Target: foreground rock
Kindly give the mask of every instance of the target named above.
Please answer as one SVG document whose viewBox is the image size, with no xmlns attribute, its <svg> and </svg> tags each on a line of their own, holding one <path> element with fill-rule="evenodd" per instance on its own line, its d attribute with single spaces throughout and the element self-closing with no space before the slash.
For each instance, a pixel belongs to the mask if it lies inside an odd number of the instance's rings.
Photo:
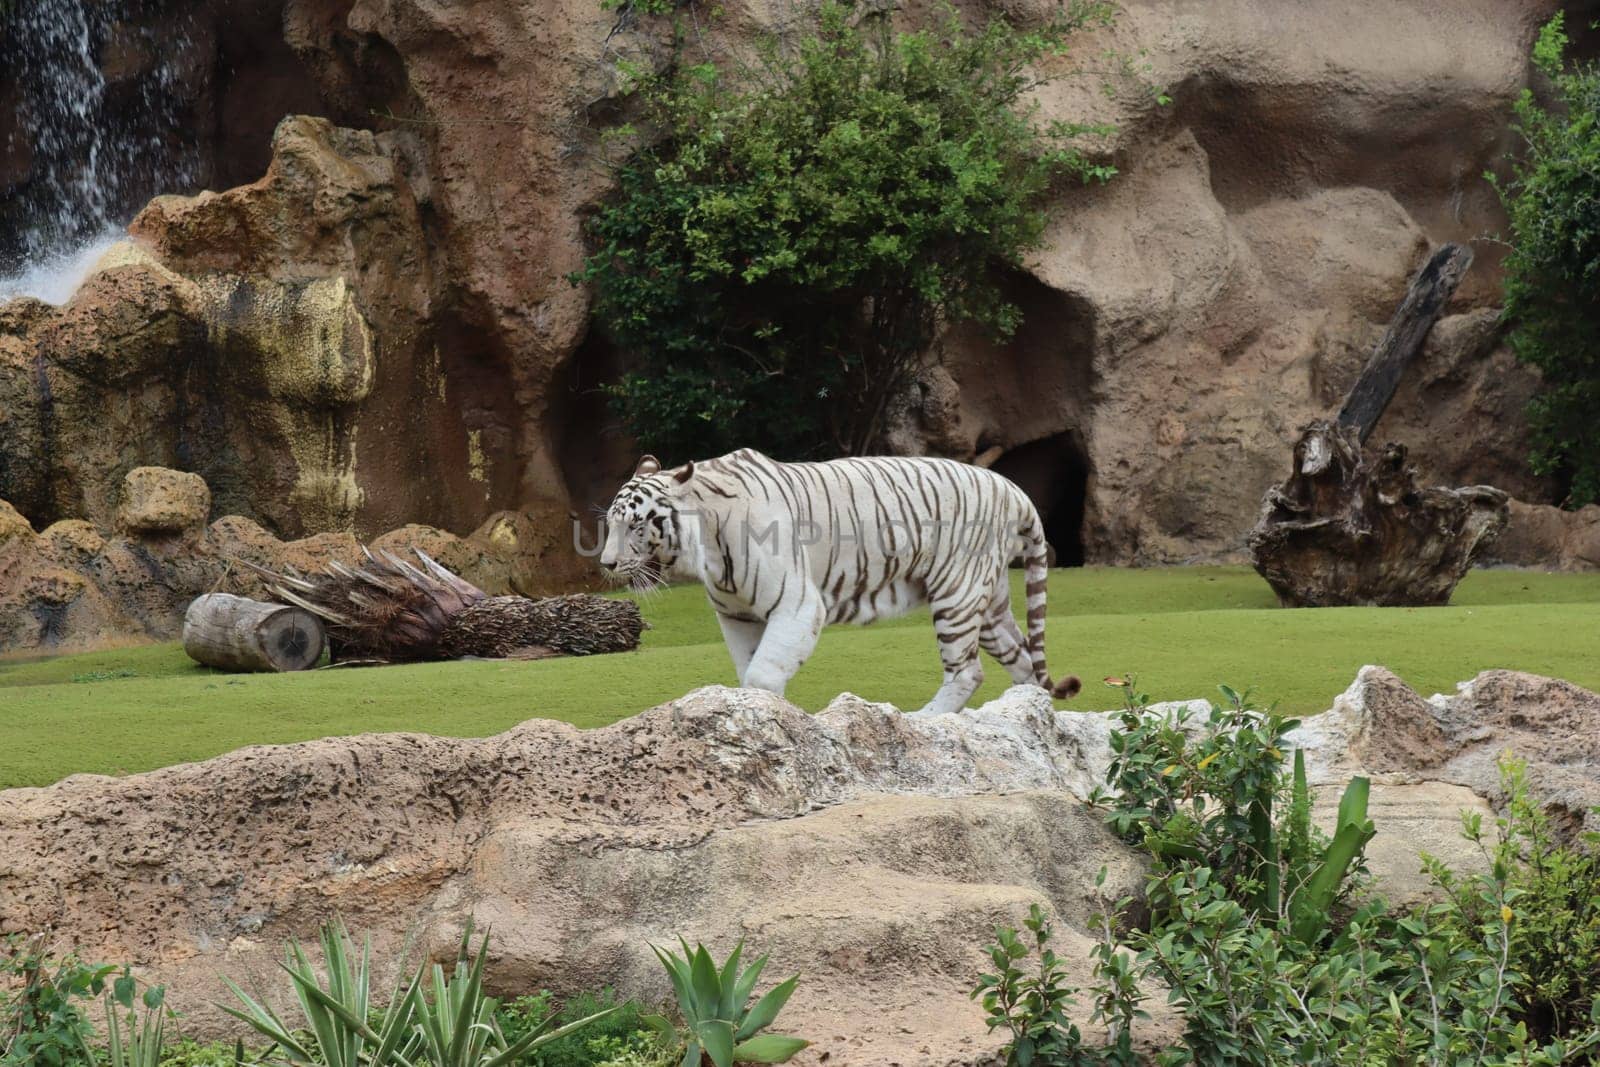
<svg viewBox="0 0 1600 1067">
<path fill-rule="evenodd" d="M 47 788 L 0 791 L 0 933 L 53 927 L 91 958 L 130 959 L 164 982 L 195 1033 L 226 1032 L 218 974 L 256 980 L 282 994 L 274 968 L 282 938 L 305 937 L 334 912 L 373 934 L 386 959 L 413 933 L 432 954 L 450 954 L 468 917 L 494 925 L 493 984 L 505 992 L 615 984 L 623 993 L 658 1001 L 669 992 L 648 946 L 680 933 L 726 950 L 742 935 L 774 956 L 773 975 L 805 974 L 785 1027 L 818 1040 L 810 1063 L 930 1065 L 987 1063 L 997 1045 L 965 992 L 985 963 L 979 950 L 996 922 L 1016 922 L 1037 901 L 1058 916 L 1062 954 L 1088 970 L 1089 920 L 1105 899 L 1139 895 L 1145 865 L 1080 802 L 1102 780 L 1110 754 L 1107 716 L 1054 711 L 1041 690 L 1019 687 L 974 712 L 923 719 L 844 695 L 815 717 L 763 692 L 711 687 L 598 731 L 537 720 L 485 740 L 391 733 L 242 750 L 208 761 L 120 779 L 79 775 Z M 1498 787 L 1491 761 L 1507 745 L 1530 761 L 1536 796 L 1576 814 L 1600 792 L 1599 697 L 1551 679 L 1488 671 L 1453 696 L 1423 700 L 1382 668 L 1366 668 L 1330 711 L 1306 720 L 1294 740 L 1307 750 L 1324 821 L 1350 773 L 1371 773 L 1378 831 L 1368 862 L 1386 893 L 1405 902 L 1426 896 L 1418 849 L 1470 868 L 1475 858 L 1456 835 L 1461 808 L 1487 813 Z M 1164 1014 L 1149 1034 L 1175 1033 Z"/>
<path fill-rule="evenodd" d="M 1290 740 L 1308 752 L 1308 774 L 1314 782 L 1334 783 L 1356 773 L 1371 773 L 1402 782 L 1434 781 L 1459 785 L 1492 802 L 1504 801 L 1498 762 L 1507 756 L 1527 762 L 1529 791 L 1569 833 L 1600 827 L 1600 695 L 1560 680 L 1504 670 L 1485 671 L 1452 694 L 1422 698 L 1387 669 L 1367 666 L 1328 712 L 1306 720 Z"/>
<path fill-rule="evenodd" d="M 316 571 L 331 562 L 353 564 L 360 558 L 361 544 L 350 534 L 322 534 L 285 543 L 248 518 L 231 514 L 208 523 L 211 498 L 207 484 L 195 474 L 153 467 L 130 470 L 114 503 L 115 531 L 78 519 L 59 521 L 37 533 L 17 509 L 0 499 L 0 651 L 35 649 L 56 652 L 87 649 L 132 638 L 169 639 L 180 634 L 184 613 L 194 597 L 217 590 L 265 600 L 268 596 L 257 575 L 237 563 L 241 560 L 273 570 Z M 524 551 L 531 542 L 525 515 L 495 515 L 466 539 L 415 523 L 376 538 L 373 548 L 404 554 L 417 547 L 493 595 L 539 588 L 527 568 L 539 551 Z"/>
<path fill-rule="evenodd" d="M 727 950 L 740 935 L 774 955 L 773 974 L 805 973 L 785 1026 L 816 1039 L 834 1064 L 952 1064 L 982 1061 L 995 1047 L 966 991 L 984 963 L 979 949 L 996 922 L 1016 922 L 1033 902 L 1047 903 L 1062 920 L 1063 950 L 1082 957 L 1102 865 L 1107 898 L 1138 894 L 1143 864 L 1074 798 L 1086 784 L 1095 733 L 1054 717 L 1046 699 L 1009 699 L 969 717 L 920 722 L 846 696 L 815 718 L 763 692 L 709 688 L 605 729 L 584 731 L 538 719 L 483 741 L 383 734 L 242 751 L 209 761 L 119 780 L 80 775 L 48 788 L 0 792 L 0 931 L 56 927 L 95 957 L 136 960 L 173 987 L 173 1004 L 200 1033 L 226 1028 L 210 1002 L 221 994 L 217 974 L 259 978 L 273 990 L 280 938 L 306 934 L 335 910 L 392 956 L 412 930 L 435 952 L 450 952 L 468 915 L 495 927 L 494 983 L 505 990 L 609 984 L 654 1001 L 669 992 L 648 946 L 680 933 Z"/>
</svg>

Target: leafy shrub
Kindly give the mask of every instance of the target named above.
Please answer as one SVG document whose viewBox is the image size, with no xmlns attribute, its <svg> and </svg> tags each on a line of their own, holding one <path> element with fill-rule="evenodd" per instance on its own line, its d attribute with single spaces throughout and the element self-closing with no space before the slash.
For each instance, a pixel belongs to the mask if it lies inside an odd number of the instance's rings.
<svg viewBox="0 0 1600 1067">
<path fill-rule="evenodd" d="M 1503 906 L 1510 909 L 1511 955 L 1515 962 L 1520 1014 L 1532 1033 L 1543 1039 L 1575 1036 L 1587 1030 L 1600 1007 L 1600 835 L 1585 832 L 1571 845 L 1557 840 L 1550 818 L 1528 795 L 1525 763 L 1509 757 L 1500 764 L 1506 805 L 1490 844 L 1477 815 L 1465 819 L 1464 834 L 1483 849 L 1496 876 L 1505 882 Z M 1470 926 L 1492 925 L 1496 918 L 1497 897 L 1484 894 L 1479 879 L 1463 879 L 1436 861 L 1429 861 L 1429 871 L 1436 884 L 1446 891 L 1461 923 Z"/>
<path fill-rule="evenodd" d="M 497 1015 L 497 1022 L 508 1043 L 514 1043 L 524 1034 L 553 1020 L 562 1025 L 597 1016 L 598 1020 L 580 1032 L 572 1033 L 541 1046 L 526 1059 L 527 1067 L 586 1067 L 633 1058 L 648 1062 L 648 1055 L 660 1055 L 656 1032 L 643 1021 L 639 1005 L 631 1001 L 619 1002 L 610 989 L 595 992 L 582 993 L 558 1007 L 554 997 L 548 992 L 518 998 L 503 1005 Z"/>
<path fill-rule="evenodd" d="M 654 948 L 670 978 L 683 1024 L 681 1033 L 674 1030 L 669 1021 L 658 1016 L 651 1021 L 664 1037 L 677 1040 L 683 1050 L 682 1067 L 697 1067 L 707 1058 L 717 1067 L 731 1067 L 735 1063 L 784 1063 L 809 1045 L 808 1041 L 787 1035 L 762 1032 L 774 1022 L 798 984 L 798 974 L 780 983 L 752 1004 L 753 991 L 769 958 L 764 955 L 741 971 L 742 941 L 719 968 L 702 944 L 692 950 L 680 939 L 683 954 Z"/>
<path fill-rule="evenodd" d="M 898 33 L 887 16 L 824 0 L 814 33 L 787 48 L 769 40 L 756 66 L 732 73 L 678 56 L 661 76 L 639 76 L 637 97 L 656 143 L 637 152 L 620 170 L 618 194 L 588 222 L 595 251 L 572 280 L 594 284 L 596 322 L 637 364 L 613 391 L 617 408 L 642 444 L 667 456 L 702 456 L 749 444 L 784 458 L 869 451 L 878 439 L 888 403 L 909 386 L 942 322 L 968 319 L 1004 337 L 1021 317 L 997 284 L 998 271 L 1018 266 L 1043 237 L 1046 195 L 1057 180 L 1104 181 L 1114 172 L 1076 146 L 1084 135 L 1106 132 L 1103 127 L 1057 122 L 1040 127 L 1022 103 L 1041 78 L 1030 64 L 1061 53 L 1073 30 L 1108 19 L 1111 5 L 1095 0 L 1069 0 L 1055 23 L 1026 33 L 998 20 L 969 32 L 952 10 L 936 31 Z"/>
<path fill-rule="evenodd" d="M 1532 460 L 1535 471 L 1559 475 L 1570 484 L 1570 503 L 1577 506 L 1600 500 L 1600 347 L 1595 341 L 1600 335 L 1600 63 L 1568 64 L 1563 15 L 1558 13 L 1542 30 L 1534 50 L 1533 63 L 1551 79 L 1556 103 L 1543 108 L 1531 90 L 1525 90 L 1516 105 L 1517 128 L 1526 148 L 1508 183 L 1497 183 L 1509 215 L 1513 248 L 1505 263 L 1505 316 L 1511 324 L 1510 343 L 1520 359 L 1538 368 L 1544 381 L 1529 410 L 1535 448 Z"/>
<path fill-rule="evenodd" d="M 1026 939 L 1012 928 L 996 928 L 996 942 L 985 949 L 996 968 L 993 973 L 981 975 L 972 996 L 982 1002 L 990 1032 L 1005 1028 L 1011 1036 L 1003 1050 L 1009 1064 L 1024 1067 L 1130 1067 L 1140 1061 L 1131 1047 L 1134 1022 L 1149 1017 L 1138 1005 L 1143 998 L 1129 954 L 1119 951 L 1110 915 L 1101 915 L 1104 936 L 1095 949 L 1095 1008 L 1091 1020 L 1106 1025 L 1105 1041 L 1097 1048 L 1086 1043 L 1080 1028 L 1066 1016 L 1080 990 L 1072 984 L 1050 944 L 1055 932 L 1043 909 L 1034 903 L 1024 924 Z M 1038 958 L 1032 974 L 1023 969 L 1023 962 L 1036 953 Z M 1106 873 L 1102 867 L 1099 878 L 1102 884 Z"/>
<path fill-rule="evenodd" d="M 1303 759 L 1298 753 L 1291 788 L 1282 772 L 1286 734 L 1299 723 L 1251 703 L 1250 694 L 1219 685 L 1222 702 L 1212 702 L 1202 724 L 1188 705 L 1177 705 L 1161 715 L 1154 714 L 1133 680 L 1107 679 L 1123 695 L 1124 707 L 1110 741 L 1114 756 L 1106 778 L 1117 796 L 1107 819 L 1119 833 L 1166 861 L 1200 866 L 1258 911 L 1293 924 L 1293 933 L 1304 941 L 1320 937 L 1341 886 L 1374 831 L 1365 816 L 1368 782 L 1360 777 L 1351 783 L 1340 806 L 1334 839 L 1328 843 L 1312 826 Z M 1170 903 L 1158 893 L 1151 901 L 1158 909 Z"/>
<path fill-rule="evenodd" d="M 1558 845 L 1515 764 L 1506 768 L 1507 811 L 1488 873 L 1463 875 L 1429 862 L 1443 901 L 1400 914 L 1369 898 L 1341 918 L 1326 910 L 1310 928 L 1293 901 L 1320 883 L 1315 902 L 1345 891 L 1353 857 L 1371 834 L 1357 791 L 1348 792 L 1333 841 L 1318 840 L 1309 823 L 1303 759 L 1297 758 L 1293 781 L 1282 775 L 1282 734 L 1288 724 L 1227 689 L 1208 717 L 1209 732 L 1192 731 L 1183 713 L 1156 717 L 1132 684 L 1114 680 L 1126 693 L 1109 781 L 1129 787 L 1117 797 L 1102 796 L 1112 826 L 1142 841 L 1155 859 L 1145 895 L 1157 906 L 1151 929 L 1118 935 L 1108 921 L 1095 959 L 1097 1019 L 1119 1020 L 1099 1047 L 1089 1047 L 1061 1011 L 1072 993 L 1039 931 L 1044 917 L 1031 915 L 1032 948 L 1012 931 L 999 931 L 990 952 L 1000 970 L 978 982 L 993 1025 L 1012 1027 L 1009 1062 L 1020 1066 L 1122 1063 L 1138 1012 L 1137 979 L 1164 983 L 1185 1024 L 1184 1041 L 1157 1054 L 1160 1065 L 1485 1065 L 1595 1062 L 1600 1055 L 1595 942 L 1600 936 L 1600 856 L 1591 837 L 1583 847 Z M 1260 849 L 1260 822 L 1248 810 L 1257 799 L 1288 794 L 1288 810 L 1273 828 L 1282 850 Z M 1261 870 L 1301 871 L 1274 906 Z M 1033 950 L 1041 955 L 1036 978 L 1019 962 Z M 1483 843 L 1480 820 L 1467 819 L 1465 833 Z"/>
<path fill-rule="evenodd" d="M 0 943 L 0 1066 L 11 1067 L 77 1067 L 90 1061 L 94 1029 L 86 1013 L 87 1003 L 101 996 L 116 967 L 89 964 L 70 954 L 54 959 L 47 954 L 43 937 L 12 936 Z"/>
</svg>

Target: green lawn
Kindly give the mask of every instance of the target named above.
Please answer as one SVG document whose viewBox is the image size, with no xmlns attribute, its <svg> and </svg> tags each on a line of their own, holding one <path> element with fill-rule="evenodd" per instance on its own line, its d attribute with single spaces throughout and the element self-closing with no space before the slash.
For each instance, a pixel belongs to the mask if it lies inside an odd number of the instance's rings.
<svg viewBox="0 0 1600 1067">
<path fill-rule="evenodd" d="M 481 662 L 319 671 L 290 675 L 223 675 L 193 665 L 173 643 L 31 661 L 0 661 L 0 786 L 44 784 L 74 772 L 128 773 L 210 756 L 239 746 L 371 731 L 410 730 L 461 736 L 490 735 L 529 717 L 558 718 L 586 728 L 608 723 L 705 684 L 734 682 L 731 666 L 701 592 L 693 587 L 672 589 L 643 601 L 652 626 L 640 651 L 611 656 L 531 662 Z M 1248 568 L 1191 567 L 1153 570 L 1075 569 L 1051 573 L 1049 645 L 1051 669 L 1085 678 L 1085 694 L 1061 707 L 1107 708 L 1116 702 L 1097 682 L 1105 675 L 1133 671 L 1158 699 L 1211 695 L 1217 682 L 1246 687 L 1298 714 L 1323 710 L 1364 663 L 1384 663 L 1425 693 L 1443 690 L 1485 668 L 1508 667 L 1557 676 L 1600 689 L 1600 575 L 1555 575 L 1516 571 L 1474 571 L 1448 608 L 1281 610 L 1264 583 Z M 865 628 L 832 627 L 791 687 L 790 697 L 813 711 L 844 690 L 914 709 L 931 696 L 939 681 L 939 665 L 926 613 Z M 1004 672 L 986 659 L 985 699 L 1004 689 Z"/>
</svg>

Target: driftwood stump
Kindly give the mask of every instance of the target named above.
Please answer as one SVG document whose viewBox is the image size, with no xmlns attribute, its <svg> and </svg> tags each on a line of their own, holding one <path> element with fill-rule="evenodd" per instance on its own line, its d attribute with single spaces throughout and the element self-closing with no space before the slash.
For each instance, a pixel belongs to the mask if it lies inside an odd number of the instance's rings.
<svg viewBox="0 0 1600 1067">
<path fill-rule="evenodd" d="M 309 612 L 293 606 L 260 602 L 223 593 L 210 593 L 194 599 L 186 613 L 183 630 L 185 653 L 201 664 L 231 671 L 298 671 L 314 666 L 322 654 L 326 636 L 321 622 Z"/>
<path fill-rule="evenodd" d="M 1453 489 L 1420 487 L 1403 445 L 1389 444 L 1374 458 L 1363 456 L 1362 447 L 1471 262 L 1471 251 L 1460 245 L 1446 245 L 1433 255 L 1412 282 L 1391 323 L 1333 421 L 1318 420 L 1303 429 L 1294 447 L 1292 475 L 1266 494 L 1260 518 L 1246 539 L 1255 565 L 1285 606 L 1379 605 L 1443 605 L 1482 548 L 1500 534 L 1509 519 L 1508 495 L 1487 485 Z"/>
<path fill-rule="evenodd" d="M 1283 484 L 1268 491 L 1260 520 L 1247 537 L 1254 564 L 1285 606 L 1388 605 L 1444 605 L 1482 548 L 1499 535 L 1509 519 L 1509 495 L 1488 485 L 1455 489 L 1418 487 L 1416 469 L 1407 464 L 1405 447 L 1391 443 L 1371 462 L 1362 454 L 1357 428 L 1319 420 L 1303 430 L 1294 450 L 1294 472 Z"/>
</svg>

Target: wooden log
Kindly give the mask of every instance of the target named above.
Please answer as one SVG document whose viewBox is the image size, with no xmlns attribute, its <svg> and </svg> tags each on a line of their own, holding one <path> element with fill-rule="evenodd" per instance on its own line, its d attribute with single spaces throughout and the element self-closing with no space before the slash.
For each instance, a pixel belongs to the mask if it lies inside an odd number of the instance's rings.
<svg viewBox="0 0 1600 1067">
<path fill-rule="evenodd" d="M 1336 423 L 1356 429 L 1359 443 L 1364 443 L 1374 429 L 1391 399 L 1407 367 L 1420 351 L 1428 334 L 1471 264 L 1473 255 L 1469 247 L 1447 243 L 1439 249 L 1416 275 L 1384 334 L 1337 415 Z"/>
<path fill-rule="evenodd" d="M 293 671 L 309 669 L 319 661 L 326 640 L 322 622 L 303 608 L 257 601 L 223 593 L 210 593 L 194 599 L 186 613 L 183 630 L 184 651 L 199 663 L 231 671 Z"/>
</svg>

